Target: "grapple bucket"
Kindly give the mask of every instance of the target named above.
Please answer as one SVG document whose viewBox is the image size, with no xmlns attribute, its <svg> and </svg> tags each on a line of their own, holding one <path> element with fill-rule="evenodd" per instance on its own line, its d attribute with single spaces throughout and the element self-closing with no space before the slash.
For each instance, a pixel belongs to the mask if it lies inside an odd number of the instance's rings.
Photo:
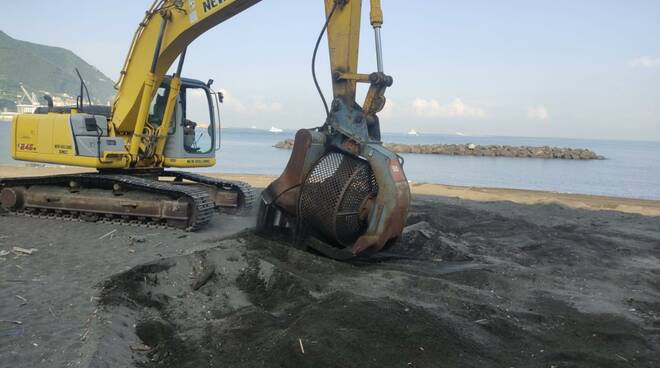
<svg viewBox="0 0 660 368">
<path fill-rule="evenodd" d="M 410 190 L 398 156 L 385 148 L 378 142 L 356 144 L 352 141 L 345 141 L 346 145 L 336 144 L 334 137 L 320 131 L 303 129 L 297 132 L 292 153 L 287 166 L 281 176 L 267 187 L 262 194 L 257 224 L 258 232 L 265 233 L 283 231 L 294 235 L 297 242 L 334 258 L 345 259 L 368 252 L 378 251 L 399 238 L 404 227 L 410 200 Z"/>
</svg>

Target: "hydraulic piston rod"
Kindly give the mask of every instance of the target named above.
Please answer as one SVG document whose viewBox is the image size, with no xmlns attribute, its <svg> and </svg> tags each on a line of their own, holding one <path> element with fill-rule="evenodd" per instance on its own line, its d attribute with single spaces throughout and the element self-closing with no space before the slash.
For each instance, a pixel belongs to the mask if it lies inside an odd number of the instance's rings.
<svg viewBox="0 0 660 368">
<path fill-rule="evenodd" d="M 383 14 L 380 0 L 371 0 L 371 8 L 370 17 L 372 27 L 374 28 L 376 49 L 377 65 L 378 72 L 382 73 L 384 72 L 383 61 L 382 48 L 381 33 L 381 29 L 383 22 Z"/>
</svg>

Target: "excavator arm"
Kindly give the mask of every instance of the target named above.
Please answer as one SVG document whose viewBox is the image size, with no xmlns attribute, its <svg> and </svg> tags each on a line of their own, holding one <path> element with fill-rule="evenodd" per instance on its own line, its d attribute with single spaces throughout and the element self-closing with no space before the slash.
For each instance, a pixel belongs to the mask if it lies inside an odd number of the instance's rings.
<svg viewBox="0 0 660 368">
<path fill-rule="evenodd" d="M 111 123 L 111 131 L 118 135 L 128 135 L 141 136 L 150 102 L 156 90 L 175 61 L 195 39 L 210 29 L 251 7 L 262 0 L 156 0 L 146 14 L 136 32 L 117 83 L 118 92 L 113 105 Z M 335 98 L 341 98 L 348 104 L 355 100 L 356 82 L 370 83 L 369 75 L 357 74 L 362 0 L 325 0 L 325 8 L 329 21 L 327 29 L 331 66 L 333 77 L 333 94 Z M 378 31 L 382 23 L 382 13 L 379 0 L 371 0 L 371 23 Z M 379 65 L 382 65 L 380 50 L 380 40 L 377 44 Z M 137 146 L 136 141 L 131 141 L 131 147 L 134 151 Z"/>
<path fill-rule="evenodd" d="M 334 258 L 346 259 L 371 251 L 378 251 L 395 242 L 401 236 L 410 203 L 410 191 L 407 179 L 403 171 L 403 160 L 396 154 L 384 148 L 381 141 L 380 126 L 377 115 L 385 106 L 384 92 L 393 82 L 392 78 L 384 73 L 380 32 L 383 16 L 379 0 L 371 0 L 371 24 L 374 30 L 378 71 L 368 74 L 358 73 L 358 57 L 362 1 L 358 0 L 325 0 L 326 22 L 323 31 L 327 29 L 334 97 L 330 106 L 326 106 L 327 118 L 322 127 L 314 129 L 301 129 L 296 135 L 290 159 L 282 175 L 262 192 L 256 230 L 265 234 L 277 231 L 293 233 L 296 241 Z M 362 106 L 355 102 L 357 83 L 369 83 L 369 90 Z M 306 241 L 307 235 L 312 235 L 322 242 Z"/>
<path fill-rule="evenodd" d="M 146 14 L 136 32 L 117 85 L 118 91 L 113 107 L 110 129 L 116 135 L 130 135 L 129 153 L 133 162 L 137 161 L 138 153 L 151 101 L 157 88 L 174 62 L 195 39 L 208 30 L 259 2 L 258 0 L 156 0 Z"/>
</svg>

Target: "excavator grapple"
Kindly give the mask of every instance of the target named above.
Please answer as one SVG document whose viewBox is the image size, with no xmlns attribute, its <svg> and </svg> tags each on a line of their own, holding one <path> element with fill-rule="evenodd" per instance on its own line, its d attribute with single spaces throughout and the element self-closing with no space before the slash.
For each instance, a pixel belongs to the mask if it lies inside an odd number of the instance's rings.
<svg viewBox="0 0 660 368">
<path fill-rule="evenodd" d="M 312 71 L 315 83 L 326 110 L 326 119 L 322 127 L 297 131 L 290 159 L 282 175 L 262 192 L 256 229 L 263 234 L 282 232 L 292 235 L 299 246 L 311 248 L 334 258 L 345 259 L 378 251 L 395 242 L 403 231 L 410 202 L 410 190 L 403 168 L 403 159 L 382 146 L 378 114 L 385 106 L 385 90 L 392 85 L 394 79 L 384 73 L 380 30 L 384 20 L 379 0 L 371 0 L 371 24 L 374 29 L 378 71 L 370 74 L 357 73 L 361 0 L 326 0 L 326 22 L 317 41 L 312 62 Z M 333 80 L 333 100 L 329 109 L 316 79 L 314 66 L 319 43 L 327 29 Z M 370 84 L 365 100 L 361 107 L 355 100 L 357 83 Z"/>
<path fill-rule="evenodd" d="M 335 119 L 329 119 L 332 123 L 317 129 L 297 131 L 290 159 L 282 175 L 264 190 L 261 197 L 256 229 L 265 235 L 276 231 L 289 233 L 303 246 L 310 247 L 333 258 L 348 259 L 361 254 L 378 251 L 397 240 L 404 227 L 410 200 L 409 186 L 402 167 L 403 162 L 396 154 L 384 148 L 382 143 L 368 136 L 349 136 L 338 129 L 341 123 Z M 322 241 L 309 240 L 306 235 L 311 235 Z M 366 117 L 356 124 L 366 124 Z M 356 121 L 345 122 L 354 125 Z"/>
</svg>

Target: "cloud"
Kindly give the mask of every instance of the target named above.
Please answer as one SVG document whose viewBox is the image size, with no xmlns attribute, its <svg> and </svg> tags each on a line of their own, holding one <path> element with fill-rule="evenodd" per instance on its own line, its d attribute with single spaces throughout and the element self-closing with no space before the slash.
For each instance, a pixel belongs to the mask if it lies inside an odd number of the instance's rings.
<svg viewBox="0 0 660 368">
<path fill-rule="evenodd" d="M 528 112 L 527 113 L 528 119 L 533 120 L 535 120 L 544 121 L 549 119 L 549 115 L 548 111 L 545 106 L 535 106 L 537 107 L 532 107 L 528 108 Z"/>
<path fill-rule="evenodd" d="M 282 110 L 282 104 L 277 102 L 265 102 L 261 100 L 258 100 L 253 103 L 253 106 L 254 110 L 261 113 L 265 113 L 278 112 Z"/>
<path fill-rule="evenodd" d="M 465 104 L 460 98 L 456 98 L 447 105 L 440 104 L 437 100 L 418 98 L 413 101 L 412 105 L 414 113 L 419 116 L 426 117 L 446 118 L 447 117 L 470 118 L 483 118 L 487 116 L 484 110 L 478 107 Z"/>
<path fill-rule="evenodd" d="M 387 119 L 392 117 L 393 115 L 393 110 L 395 105 L 393 101 L 390 99 L 386 99 L 386 101 L 383 110 L 377 114 L 380 118 L 384 118 Z"/>
<path fill-rule="evenodd" d="M 265 101 L 263 98 L 256 98 L 248 102 L 243 101 L 227 90 L 222 89 L 220 90 L 224 97 L 223 107 L 236 113 L 252 115 L 257 114 L 279 112 L 283 110 L 283 105 L 278 102 Z"/>
<path fill-rule="evenodd" d="M 223 96 L 223 107 L 227 109 L 232 111 L 241 113 L 246 111 L 247 109 L 245 105 L 229 91 L 225 89 L 220 89 L 219 92 L 221 92 Z"/>
<path fill-rule="evenodd" d="M 647 68 L 660 67 L 660 58 L 655 58 L 647 56 L 643 56 L 645 57 L 640 57 L 631 61 L 630 64 L 631 67 L 642 68 Z"/>
</svg>

